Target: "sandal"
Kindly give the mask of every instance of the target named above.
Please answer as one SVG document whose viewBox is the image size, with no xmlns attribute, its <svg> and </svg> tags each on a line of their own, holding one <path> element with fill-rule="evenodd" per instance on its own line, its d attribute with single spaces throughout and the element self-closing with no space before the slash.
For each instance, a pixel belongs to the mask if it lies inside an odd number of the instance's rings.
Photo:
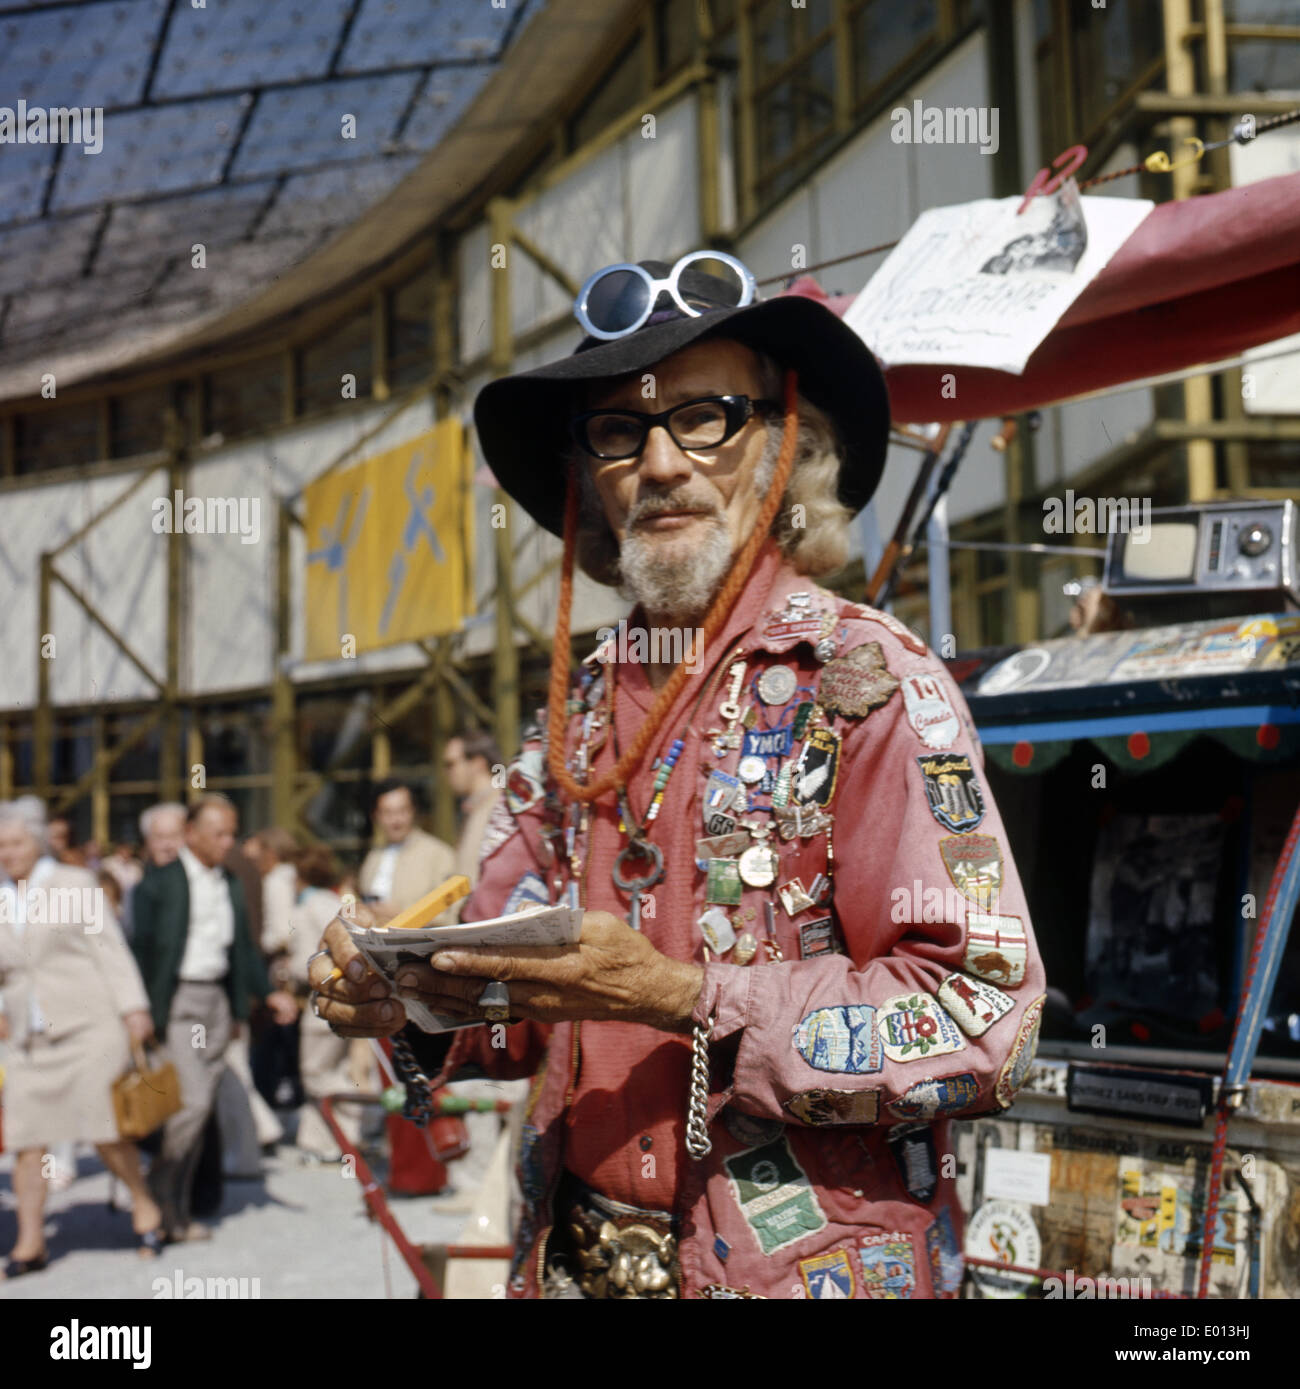
<svg viewBox="0 0 1300 1389">
<path fill-rule="evenodd" d="M 31 1259 L 8 1259 L 4 1268 L 4 1278 L 8 1280 L 45 1269 L 49 1261 L 48 1251 L 44 1251 L 38 1256 Z"/>
<path fill-rule="evenodd" d="M 163 1229 L 161 1224 L 152 1230 L 136 1233 L 137 1252 L 140 1257 L 158 1257 L 161 1253 L 166 1242 Z"/>
</svg>

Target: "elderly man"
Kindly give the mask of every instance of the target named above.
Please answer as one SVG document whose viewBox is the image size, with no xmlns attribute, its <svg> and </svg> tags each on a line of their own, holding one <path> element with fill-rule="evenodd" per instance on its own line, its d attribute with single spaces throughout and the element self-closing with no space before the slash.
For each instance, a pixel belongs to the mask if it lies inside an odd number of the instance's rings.
<svg viewBox="0 0 1300 1389">
<path fill-rule="evenodd" d="M 180 1080 L 182 1107 L 164 1126 L 161 1152 L 149 1175 L 171 1241 L 207 1238 L 206 1229 L 190 1220 L 193 1181 L 203 1132 L 215 1100 L 234 1024 L 248 1017 L 251 997 L 265 1000 L 279 1023 L 295 1022 L 298 1010 L 290 994 L 270 991 L 265 969 L 251 937 L 244 894 L 237 878 L 223 865 L 236 836 L 237 812 L 227 797 L 210 792 L 188 809 L 184 840 L 176 859 L 146 875 L 135 892 L 133 947 L 149 996 L 154 1026 L 165 1041 Z"/>
<path fill-rule="evenodd" d="M 585 285 L 576 311 L 588 335 L 569 359 L 485 386 L 475 406 L 480 440 L 499 483 L 566 547 L 548 711 L 508 773 L 505 809 L 493 823 L 467 921 L 536 899 L 583 905 L 581 941 L 570 947 L 443 951 L 397 983 L 466 1020 L 500 1015 L 492 999 L 504 984 L 513 1025 L 458 1030 L 435 1084 L 469 1063 L 503 1078 L 534 1074 L 519 1170 L 526 1203 L 509 1290 L 513 1297 L 952 1297 L 961 1281 L 961 1222 L 948 1120 L 1009 1107 L 1034 1053 L 1045 985 L 1020 883 L 982 773 L 982 755 L 961 696 L 924 643 L 890 616 L 839 598 L 813 581 L 845 563 L 850 516 L 869 499 L 882 470 L 889 420 L 883 377 L 865 345 L 820 303 L 795 295 L 755 303 L 754 279 L 740 263 L 712 251 L 713 274 L 688 259 L 599 272 Z M 329 958 L 312 966 L 320 1013 L 348 1034 L 396 1033 L 402 1013 L 333 924 L 324 941 L 345 978 L 328 983 Z M 631 617 L 568 688 L 568 625 L 574 560 L 636 601 Z"/>
</svg>

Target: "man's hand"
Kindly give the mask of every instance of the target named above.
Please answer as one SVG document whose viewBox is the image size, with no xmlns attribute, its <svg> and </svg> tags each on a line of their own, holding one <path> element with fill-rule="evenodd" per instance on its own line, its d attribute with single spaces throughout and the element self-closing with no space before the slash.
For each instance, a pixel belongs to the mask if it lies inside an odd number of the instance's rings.
<svg viewBox="0 0 1300 1389">
<path fill-rule="evenodd" d="M 152 1038 L 154 1034 L 154 1027 L 152 1017 L 148 1010 L 136 1010 L 124 1015 L 124 1022 L 132 1042 L 141 1045 Z"/>
<path fill-rule="evenodd" d="M 281 1025 L 287 1025 L 297 1022 L 299 1015 L 297 1004 L 291 993 L 281 990 L 275 990 L 266 996 L 265 1003 L 271 1012 L 275 1022 Z"/>
<path fill-rule="evenodd" d="M 391 990 L 386 980 L 371 969 L 353 943 L 345 926 L 337 919 L 328 924 L 319 947 L 330 952 L 329 956 L 314 960 L 310 966 L 308 980 L 312 989 L 318 992 L 317 1011 L 337 1035 L 345 1037 L 388 1037 L 400 1031 L 406 1024 L 404 1008 L 391 998 Z M 326 981 L 335 967 L 343 971 L 343 978 Z"/>
<path fill-rule="evenodd" d="M 428 965 L 404 966 L 396 982 L 434 1009 L 460 1018 L 481 1017 L 476 1001 L 490 980 L 507 982 L 512 1018 L 549 1022 L 582 1020 L 637 1022 L 675 1033 L 690 1032 L 690 1020 L 704 980 L 701 966 L 661 955 L 644 936 L 607 912 L 585 912 L 579 943 L 556 947 L 533 946 L 440 950 Z"/>
</svg>

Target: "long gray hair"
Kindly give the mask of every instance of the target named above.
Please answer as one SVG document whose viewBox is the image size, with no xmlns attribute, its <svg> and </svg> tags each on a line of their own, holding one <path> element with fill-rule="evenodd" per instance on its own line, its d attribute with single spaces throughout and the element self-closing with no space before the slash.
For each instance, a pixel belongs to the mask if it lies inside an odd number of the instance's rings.
<svg viewBox="0 0 1300 1389">
<path fill-rule="evenodd" d="M 798 573 L 817 578 L 833 572 L 845 564 L 849 552 L 852 512 L 838 500 L 837 485 L 843 449 L 832 420 L 800 391 L 796 396 L 799 416 L 795 455 L 787 488 L 772 528 L 782 552 Z M 583 571 L 596 581 L 618 589 L 622 583 L 618 541 L 607 520 L 584 453 L 571 441 L 561 457 L 565 467 L 574 466 L 581 486 L 576 558 Z M 755 473 L 753 484 L 761 497 L 770 487 L 784 434 L 780 419 L 768 424 L 766 446 Z M 783 400 L 784 369 L 768 355 L 756 350 L 764 397 Z"/>
</svg>

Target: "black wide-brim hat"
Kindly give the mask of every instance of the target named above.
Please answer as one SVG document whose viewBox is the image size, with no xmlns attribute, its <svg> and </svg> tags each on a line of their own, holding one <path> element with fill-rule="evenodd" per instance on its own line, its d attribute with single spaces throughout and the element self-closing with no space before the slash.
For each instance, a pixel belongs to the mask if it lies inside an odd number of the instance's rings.
<svg viewBox="0 0 1300 1389">
<path fill-rule="evenodd" d="M 558 463 L 569 441 L 573 386 L 642 371 L 692 343 L 715 337 L 733 339 L 798 372 L 799 391 L 828 415 L 835 424 L 843 449 L 838 488 L 840 501 L 856 515 L 872 497 L 884 466 L 890 421 L 888 393 L 880 367 L 865 342 L 822 303 L 800 294 L 779 295 L 738 309 L 732 305 L 736 292 L 721 280 L 687 266 L 680 277 L 679 291 L 701 314 L 686 317 L 664 292 L 648 322 L 634 333 L 609 341 L 587 336 L 569 356 L 539 368 L 494 380 L 480 390 L 474 404 L 475 424 L 484 458 L 501 487 L 541 526 L 562 537 L 566 485 Z M 657 260 L 639 262 L 655 279 L 667 278 L 672 266 Z"/>
</svg>

